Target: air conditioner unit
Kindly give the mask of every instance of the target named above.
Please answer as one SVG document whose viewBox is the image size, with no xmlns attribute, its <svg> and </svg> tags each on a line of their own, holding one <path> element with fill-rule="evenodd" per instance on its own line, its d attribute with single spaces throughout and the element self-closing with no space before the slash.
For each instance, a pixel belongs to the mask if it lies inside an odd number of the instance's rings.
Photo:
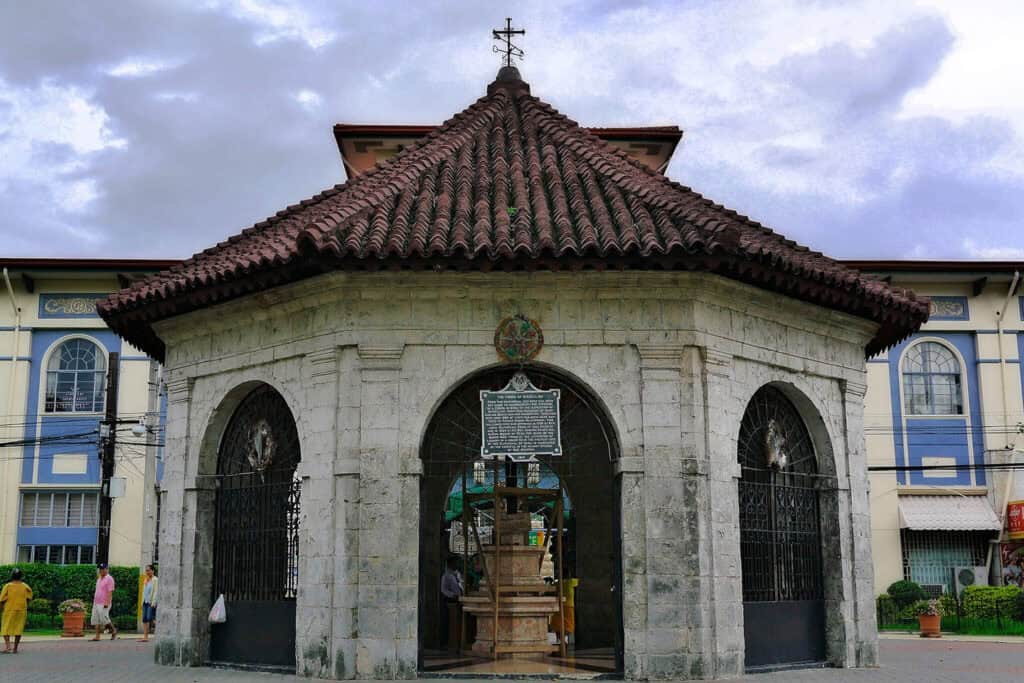
<svg viewBox="0 0 1024 683">
<path fill-rule="evenodd" d="M 921 587 L 930 599 L 937 599 L 946 592 L 946 584 L 921 584 Z"/>
<path fill-rule="evenodd" d="M 954 582 L 956 587 L 957 595 L 960 595 L 966 587 L 976 585 L 988 585 L 988 574 L 986 566 L 977 566 L 959 567 L 954 568 Z"/>
</svg>

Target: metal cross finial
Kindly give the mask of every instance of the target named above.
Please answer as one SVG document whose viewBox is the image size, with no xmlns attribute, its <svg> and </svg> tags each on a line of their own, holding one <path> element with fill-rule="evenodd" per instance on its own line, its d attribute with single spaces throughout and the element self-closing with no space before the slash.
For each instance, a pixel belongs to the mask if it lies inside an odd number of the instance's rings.
<svg viewBox="0 0 1024 683">
<path fill-rule="evenodd" d="M 525 35 L 525 29 L 513 29 L 511 17 L 506 18 L 506 27 L 503 29 L 496 29 L 492 30 L 492 36 L 494 40 L 500 41 L 504 41 L 505 47 L 492 46 L 493 51 L 504 54 L 503 60 L 505 66 L 512 66 L 512 61 L 513 57 L 522 58 L 525 54 L 523 50 L 512 44 L 511 39 L 512 35 Z"/>
</svg>

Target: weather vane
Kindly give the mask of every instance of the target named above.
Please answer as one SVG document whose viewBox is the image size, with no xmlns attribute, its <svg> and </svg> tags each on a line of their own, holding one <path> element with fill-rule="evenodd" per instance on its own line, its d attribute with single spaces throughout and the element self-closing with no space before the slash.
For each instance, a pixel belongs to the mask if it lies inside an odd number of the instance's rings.
<svg viewBox="0 0 1024 683">
<path fill-rule="evenodd" d="M 493 39 L 497 41 L 504 41 L 504 47 L 492 46 L 493 51 L 504 55 L 503 59 L 505 66 L 512 66 L 512 61 L 513 57 L 522 58 L 524 55 L 524 51 L 518 47 L 512 44 L 511 39 L 512 35 L 525 35 L 525 29 L 512 29 L 512 18 L 506 18 L 506 27 L 503 29 L 496 29 L 492 30 Z"/>
</svg>

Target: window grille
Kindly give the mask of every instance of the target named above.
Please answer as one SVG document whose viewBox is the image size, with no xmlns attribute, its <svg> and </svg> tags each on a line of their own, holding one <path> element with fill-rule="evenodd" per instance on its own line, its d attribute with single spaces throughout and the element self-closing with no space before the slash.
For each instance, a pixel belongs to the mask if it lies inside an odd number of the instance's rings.
<svg viewBox="0 0 1024 683">
<path fill-rule="evenodd" d="M 957 358 L 950 349 L 941 344 L 933 342 L 923 342 L 909 348 L 904 357 L 902 371 L 903 375 L 905 411 L 910 415 L 958 415 L 963 413 L 961 366 Z"/>
<path fill-rule="evenodd" d="M 22 492 L 20 522 L 21 527 L 50 527 L 65 528 L 94 527 L 98 525 L 98 494 L 91 492 L 51 492 L 47 491 L 37 492 Z"/>
<path fill-rule="evenodd" d="M 541 479 L 541 467 L 540 463 L 528 463 L 527 474 L 527 485 L 531 487 L 539 486 Z"/>
<path fill-rule="evenodd" d="M 777 388 L 763 387 L 752 398 L 741 421 L 738 443 L 738 454 L 742 475 L 738 490 L 743 592 L 743 602 L 766 602 L 822 599 L 824 592 L 821 565 L 821 548 L 819 516 L 819 496 L 815 481 L 817 459 L 808 430 L 795 407 Z"/>
<path fill-rule="evenodd" d="M 95 546 L 89 545 L 19 545 L 17 552 L 18 563 L 70 564 L 93 564 L 95 560 Z"/>
<path fill-rule="evenodd" d="M 106 361 L 97 345 L 85 339 L 73 339 L 63 343 L 51 354 L 47 368 L 45 412 L 101 412 L 104 408 L 104 398 Z"/>
<path fill-rule="evenodd" d="M 945 584 L 948 592 L 954 592 L 953 571 L 955 567 L 968 566 L 979 566 L 985 564 L 989 540 L 991 536 L 988 532 L 922 531 L 903 529 L 901 533 L 901 540 L 904 578 L 920 584 Z"/>
<path fill-rule="evenodd" d="M 482 461 L 473 462 L 473 481 L 475 485 L 482 485 L 486 482 L 487 476 L 486 467 L 486 463 Z"/>
</svg>

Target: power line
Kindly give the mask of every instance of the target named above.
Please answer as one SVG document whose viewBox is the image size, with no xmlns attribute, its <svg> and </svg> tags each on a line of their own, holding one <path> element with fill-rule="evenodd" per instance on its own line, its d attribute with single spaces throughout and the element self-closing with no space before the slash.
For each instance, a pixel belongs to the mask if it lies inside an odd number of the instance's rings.
<svg viewBox="0 0 1024 683">
<path fill-rule="evenodd" d="M 1018 463 L 984 463 L 980 464 L 964 463 L 945 465 L 900 465 L 868 466 L 868 472 L 903 472 L 926 471 L 970 471 L 975 470 L 998 471 L 1013 471 L 1024 470 L 1024 462 Z"/>
</svg>

